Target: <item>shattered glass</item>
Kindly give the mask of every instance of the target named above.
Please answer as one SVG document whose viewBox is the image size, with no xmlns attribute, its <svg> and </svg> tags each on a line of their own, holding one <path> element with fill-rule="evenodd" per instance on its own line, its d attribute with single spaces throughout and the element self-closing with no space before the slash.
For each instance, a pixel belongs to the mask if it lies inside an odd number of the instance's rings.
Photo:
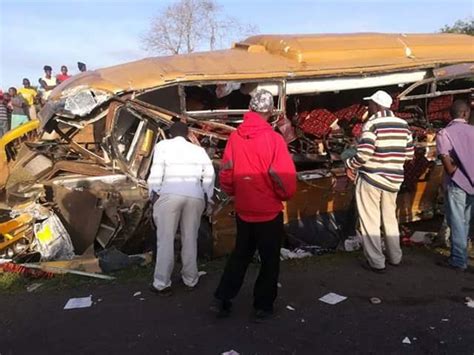
<svg viewBox="0 0 474 355">
<path fill-rule="evenodd" d="M 65 93 L 66 98 L 65 103 L 64 109 L 69 112 L 77 116 L 85 116 L 92 112 L 94 109 L 109 99 L 111 95 L 102 91 L 88 88 L 83 86 L 75 88 L 75 90 Z"/>
</svg>

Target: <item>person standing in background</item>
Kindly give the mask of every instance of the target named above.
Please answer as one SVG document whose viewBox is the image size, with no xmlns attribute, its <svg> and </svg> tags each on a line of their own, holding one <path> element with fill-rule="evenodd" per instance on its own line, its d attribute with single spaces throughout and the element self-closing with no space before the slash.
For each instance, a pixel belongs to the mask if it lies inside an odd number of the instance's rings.
<svg viewBox="0 0 474 355">
<path fill-rule="evenodd" d="M 37 119 L 35 103 L 36 104 L 38 93 L 35 88 L 31 87 L 31 85 L 29 79 L 25 78 L 23 80 L 23 88 L 18 89 L 18 94 L 21 95 L 27 104 L 28 109 L 28 113 L 30 120 L 35 120 Z"/>
<path fill-rule="evenodd" d="M 61 73 L 56 76 L 56 77 L 58 84 L 59 84 L 71 77 L 68 73 L 68 68 L 64 65 L 62 65 L 61 68 Z"/>
<path fill-rule="evenodd" d="M 9 88 L 10 102 L 12 109 L 11 121 L 10 125 L 10 129 L 14 129 L 19 126 L 29 121 L 28 114 L 28 107 L 27 103 L 23 97 L 17 93 L 17 89 L 13 87 Z"/>
<path fill-rule="evenodd" d="M 0 92 L 0 138 L 7 132 L 9 131 L 9 114 L 5 97 L 3 93 L 4 92 Z"/>
<path fill-rule="evenodd" d="M 43 105 L 45 102 L 48 98 L 52 90 L 56 87 L 58 83 L 56 78 L 52 76 L 52 70 L 51 66 L 47 65 L 45 65 L 43 69 L 44 69 L 44 73 L 43 77 L 39 79 L 40 86 L 41 86 L 42 97 Z"/>
<path fill-rule="evenodd" d="M 77 62 L 78 68 L 80 72 L 84 72 L 87 71 L 87 68 L 85 63 L 81 62 Z"/>
</svg>

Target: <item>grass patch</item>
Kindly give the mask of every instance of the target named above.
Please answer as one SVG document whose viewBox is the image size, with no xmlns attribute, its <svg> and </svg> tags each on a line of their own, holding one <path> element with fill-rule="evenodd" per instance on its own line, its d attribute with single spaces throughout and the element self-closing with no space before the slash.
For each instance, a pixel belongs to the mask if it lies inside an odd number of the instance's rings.
<svg viewBox="0 0 474 355">
<path fill-rule="evenodd" d="M 0 273 L 0 292 L 16 292 L 21 290 L 25 288 L 25 286 L 28 282 L 28 280 L 22 276 L 18 274 L 12 273 L 2 273 L 4 272 Z"/>
</svg>

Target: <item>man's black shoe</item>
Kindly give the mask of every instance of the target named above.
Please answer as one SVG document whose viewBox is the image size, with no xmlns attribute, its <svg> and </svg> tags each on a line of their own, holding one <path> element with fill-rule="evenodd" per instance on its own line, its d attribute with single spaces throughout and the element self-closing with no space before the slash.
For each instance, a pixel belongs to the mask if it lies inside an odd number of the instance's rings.
<svg viewBox="0 0 474 355">
<path fill-rule="evenodd" d="M 386 273 L 386 268 L 375 268 L 370 265 L 368 261 L 366 261 L 366 262 L 362 264 L 362 267 L 367 270 L 380 274 L 382 274 Z"/>
<path fill-rule="evenodd" d="M 254 312 L 252 320 L 256 323 L 262 323 L 274 317 L 274 312 L 260 309 L 256 309 Z"/>
<path fill-rule="evenodd" d="M 231 313 L 232 305 L 231 301 L 226 300 L 224 301 L 216 299 L 215 299 L 213 303 L 211 304 L 210 309 L 213 313 L 215 313 L 217 318 L 225 318 L 229 317 Z"/>
<path fill-rule="evenodd" d="M 453 270 L 459 272 L 464 272 L 467 270 L 464 268 L 458 267 L 451 264 L 448 259 L 444 259 L 436 262 L 436 265 Z"/>
<path fill-rule="evenodd" d="M 173 294 L 172 289 L 171 287 L 168 287 L 161 290 L 159 290 L 153 286 L 153 284 L 152 283 L 149 287 L 149 290 L 154 293 L 160 296 L 164 297 L 168 297 L 172 295 Z"/>
</svg>

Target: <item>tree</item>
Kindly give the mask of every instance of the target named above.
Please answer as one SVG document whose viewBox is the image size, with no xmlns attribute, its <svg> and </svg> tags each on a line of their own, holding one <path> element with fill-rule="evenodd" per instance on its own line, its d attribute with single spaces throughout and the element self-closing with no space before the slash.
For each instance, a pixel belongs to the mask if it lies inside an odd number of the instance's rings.
<svg viewBox="0 0 474 355">
<path fill-rule="evenodd" d="M 213 50 L 219 47 L 223 47 L 224 42 L 227 47 L 231 41 L 236 39 L 241 36 L 247 36 L 252 33 L 257 32 L 255 26 L 244 24 L 232 17 L 223 14 L 220 6 L 213 0 L 178 0 L 177 2 L 168 6 L 160 13 L 152 19 L 148 32 L 142 37 L 142 41 L 144 48 L 151 52 L 156 52 L 162 54 L 171 54 L 190 53 L 195 51 L 208 49 Z"/>
<path fill-rule="evenodd" d="M 455 33 L 466 34 L 474 36 L 474 17 L 473 19 L 472 17 L 464 20 L 459 20 L 455 22 L 453 26 L 451 26 L 445 25 L 441 30 L 441 32 L 448 33 Z"/>
</svg>

